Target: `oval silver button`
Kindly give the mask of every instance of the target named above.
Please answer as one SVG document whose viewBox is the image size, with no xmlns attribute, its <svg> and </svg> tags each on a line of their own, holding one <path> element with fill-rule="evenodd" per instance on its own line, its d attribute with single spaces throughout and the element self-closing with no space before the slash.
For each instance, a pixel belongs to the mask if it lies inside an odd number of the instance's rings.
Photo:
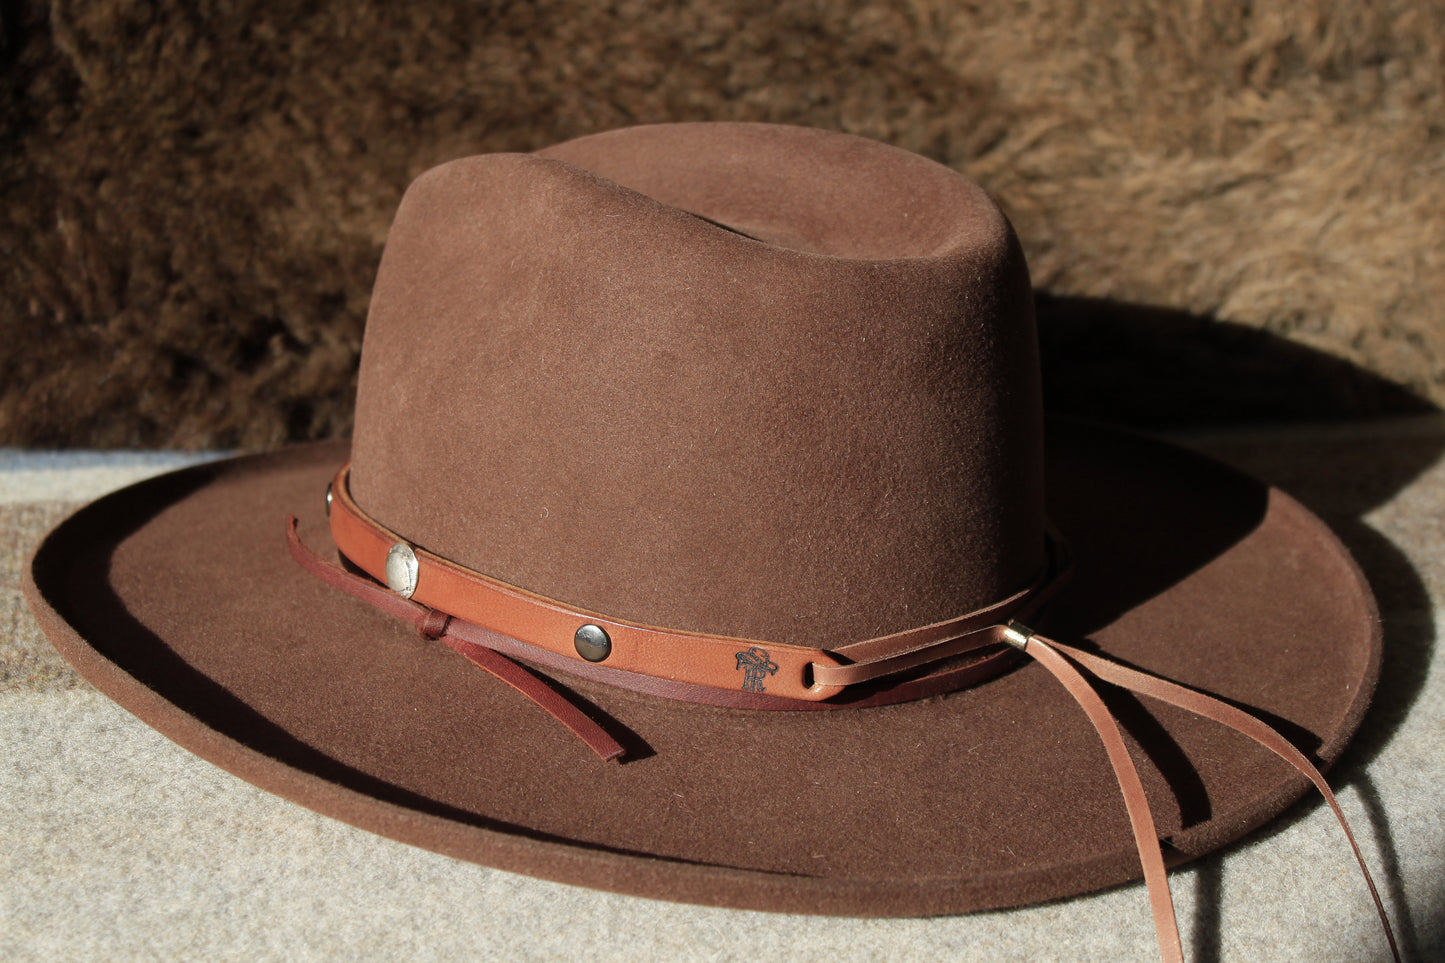
<svg viewBox="0 0 1445 963">
<path fill-rule="evenodd" d="M 388 586 L 404 598 L 411 598 L 417 586 L 418 572 L 418 562 L 411 547 L 399 541 L 389 549 L 386 559 L 385 573 Z"/>
</svg>

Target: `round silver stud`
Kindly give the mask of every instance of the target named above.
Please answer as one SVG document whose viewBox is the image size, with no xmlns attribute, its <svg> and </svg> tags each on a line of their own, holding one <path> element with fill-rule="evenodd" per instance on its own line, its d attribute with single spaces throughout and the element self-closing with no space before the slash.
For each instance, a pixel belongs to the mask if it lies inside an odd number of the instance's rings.
<svg viewBox="0 0 1445 963">
<path fill-rule="evenodd" d="M 326 515 L 329 519 L 331 512 L 333 501 L 333 491 L 332 484 L 328 482 L 325 493 L 325 507 Z"/>
<path fill-rule="evenodd" d="M 417 586 L 418 572 L 418 563 L 412 548 L 405 543 L 399 541 L 388 550 L 385 567 L 386 580 L 389 587 L 404 598 L 411 598 Z"/>
<path fill-rule="evenodd" d="M 574 637 L 574 644 L 579 656 L 590 662 L 600 662 L 606 659 L 611 653 L 611 642 L 609 636 L 601 627 L 594 624 L 586 624 L 579 628 Z"/>
</svg>

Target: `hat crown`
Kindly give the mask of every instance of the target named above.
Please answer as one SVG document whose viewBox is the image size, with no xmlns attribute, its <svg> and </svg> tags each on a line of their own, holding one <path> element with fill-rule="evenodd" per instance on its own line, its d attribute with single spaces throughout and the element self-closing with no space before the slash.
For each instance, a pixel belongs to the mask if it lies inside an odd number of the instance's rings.
<svg viewBox="0 0 1445 963">
<path fill-rule="evenodd" d="M 828 646 L 953 617 L 1022 588 L 1043 564 L 1042 459 L 1037 350 L 1027 270 L 1012 230 L 987 195 L 955 172 L 906 152 L 847 135 L 761 125 L 675 125 L 619 131 L 569 142 L 538 155 L 486 155 L 429 170 L 408 189 L 392 228 L 375 285 L 363 350 L 353 446 L 352 492 L 362 509 L 413 544 L 497 579 L 611 617 L 693 631 Z"/>
</svg>

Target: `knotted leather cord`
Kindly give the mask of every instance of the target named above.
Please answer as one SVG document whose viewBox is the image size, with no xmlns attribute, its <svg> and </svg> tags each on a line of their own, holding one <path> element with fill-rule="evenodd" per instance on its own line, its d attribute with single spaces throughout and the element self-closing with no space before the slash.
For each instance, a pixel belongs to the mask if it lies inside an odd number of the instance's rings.
<svg viewBox="0 0 1445 963">
<path fill-rule="evenodd" d="M 1006 626 L 1005 638 L 1011 645 L 1038 661 L 1063 684 L 1089 717 L 1100 736 L 1120 784 L 1142 862 L 1162 958 L 1169 963 L 1182 963 L 1182 949 L 1158 835 L 1142 784 L 1116 722 L 1076 664 L 1099 679 L 1186 710 L 1237 731 L 1277 754 L 1310 780 L 1324 797 L 1345 833 L 1370 892 L 1394 960 L 1399 963 L 1401 958 L 1385 908 L 1359 847 L 1338 802 L 1320 771 L 1284 737 L 1259 719 L 1216 698 L 1163 679 L 1043 637 L 1015 621 Z"/>
<path fill-rule="evenodd" d="M 405 599 L 378 584 L 351 574 L 323 560 L 301 542 L 294 515 L 287 518 L 287 544 L 293 559 L 309 573 L 390 614 L 411 622 L 424 638 L 439 639 L 476 665 L 512 687 L 573 733 L 604 761 L 616 761 L 623 753 L 623 747 L 597 723 L 561 694 L 545 679 L 493 649 L 458 638 L 448 631 L 452 619 L 445 614 Z"/>
</svg>

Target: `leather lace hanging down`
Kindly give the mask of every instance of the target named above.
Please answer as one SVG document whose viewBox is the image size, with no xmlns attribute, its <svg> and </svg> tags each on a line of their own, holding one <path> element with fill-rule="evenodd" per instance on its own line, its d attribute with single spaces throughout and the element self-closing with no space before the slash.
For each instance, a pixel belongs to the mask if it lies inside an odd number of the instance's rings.
<svg viewBox="0 0 1445 963">
<path fill-rule="evenodd" d="M 1395 963 L 1401 958 L 1382 900 L 1347 821 L 1324 777 L 1312 763 L 1280 734 L 1260 720 L 1216 698 L 1046 638 L 1013 621 L 1005 629 L 1004 640 L 1041 664 L 1062 683 L 1084 710 L 1099 733 L 1120 784 L 1140 854 L 1162 958 L 1170 963 L 1183 962 L 1183 953 L 1157 831 L 1140 779 L 1116 722 L 1080 669 L 1079 665 L 1099 679 L 1212 720 L 1245 735 L 1287 761 L 1312 782 L 1327 801 L 1345 833 L 1369 889 Z"/>
<path fill-rule="evenodd" d="M 394 616 L 410 621 L 425 638 L 441 640 L 474 664 L 506 683 L 572 732 L 604 761 L 616 761 L 623 753 L 623 747 L 596 722 L 560 693 L 546 680 L 492 648 L 462 639 L 449 632 L 451 616 L 404 599 L 380 585 L 349 573 L 323 560 L 302 543 L 297 532 L 297 520 L 294 515 L 287 518 L 287 544 L 293 559 L 312 575 Z"/>
<path fill-rule="evenodd" d="M 350 573 L 320 558 L 300 541 L 294 515 L 287 520 L 287 545 L 294 559 L 310 574 L 388 613 L 413 623 L 424 637 L 439 640 L 516 689 L 581 738 L 601 759 L 614 761 L 624 749 L 595 722 L 542 679 L 507 655 L 654 696 L 739 708 L 813 710 L 851 708 L 921 698 L 961 688 L 990 677 L 995 671 L 983 663 L 941 669 L 878 688 L 881 665 L 913 669 L 927 650 L 946 662 L 957 647 L 931 638 L 916 648 L 892 646 L 881 657 L 873 658 L 880 639 L 854 645 L 859 662 L 837 667 L 840 684 L 871 690 L 866 698 L 811 701 L 730 692 L 642 675 L 568 658 L 409 600 L 371 579 Z M 1143 868 L 1162 958 L 1170 963 L 1182 963 L 1183 954 L 1157 828 L 1140 778 L 1117 723 L 1086 675 L 1195 713 L 1241 733 L 1275 753 L 1308 778 L 1323 795 L 1344 830 L 1368 886 L 1394 959 L 1401 960 L 1384 906 L 1347 821 L 1325 779 L 1309 760 L 1273 728 L 1247 713 L 1213 697 L 1038 635 L 1015 619 L 1004 625 L 970 625 L 967 636 L 974 647 L 1005 643 L 1043 665 L 1079 703 L 1100 736 L 1123 795 Z M 1067 558 L 1060 558 L 1057 570 L 1027 607 L 1034 611 L 1067 573 Z"/>
</svg>

